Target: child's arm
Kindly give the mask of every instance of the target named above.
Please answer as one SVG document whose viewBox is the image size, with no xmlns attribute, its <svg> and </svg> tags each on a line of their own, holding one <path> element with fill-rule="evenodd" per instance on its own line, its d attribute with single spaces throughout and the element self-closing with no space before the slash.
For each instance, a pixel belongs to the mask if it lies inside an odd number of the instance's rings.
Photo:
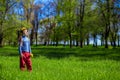
<svg viewBox="0 0 120 80">
<path fill-rule="evenodd" d="M 19 54 L 22 54 L 21 44 L 19 42 Z"/>
<path fill-rule="evenodd" d="M 29 49 L 30 55 L 32 53 L 31 50 L 31 45 L 30 47 L 30 51 Z"/>
<path fill-rule="evenodd" d="M 29 53 L 32 54 L 30 42 L 29 40 Z"/>
</svg>

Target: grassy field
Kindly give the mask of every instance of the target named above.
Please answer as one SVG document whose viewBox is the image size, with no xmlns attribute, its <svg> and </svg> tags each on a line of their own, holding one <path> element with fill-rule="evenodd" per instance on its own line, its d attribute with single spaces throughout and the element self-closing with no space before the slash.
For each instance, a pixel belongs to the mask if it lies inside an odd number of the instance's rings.
<svg viewBox="0 0 120 80">
<path fill-rule="evenodd" d="M 69 49 L 71 48 L 57 47 L 32 47 L 32 51 L 34 55 L 34 56 L 32 59 L 33 70 L 32 72 L 24 71 L 20 71 L 19 68 L 19 57 L 18 52 L 16 47 L 3 47 L 5 48 L 0 48 L 0 80 L 120 80 L 120 52 L 120 48 L 113 49 L 95 48 L 86 47 L 82 49 L 80 48 L 75 48 Z"/>
</svg>

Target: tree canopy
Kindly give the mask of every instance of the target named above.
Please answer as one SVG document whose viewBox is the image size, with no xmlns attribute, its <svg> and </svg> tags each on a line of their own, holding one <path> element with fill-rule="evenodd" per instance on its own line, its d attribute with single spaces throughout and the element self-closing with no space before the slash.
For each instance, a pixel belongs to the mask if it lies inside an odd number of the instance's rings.
<svg viewBox="0 0 120 80">
<path fill-rule="evenodd" d="M 92 41 L 93 46 L 96 47 L 100 44 L 106 48 L 110 47 L 108 46 L 110 45 L 114 47 L 119 46 L 120 38 L 120 0 L 48 0 L 44 1 L 36 0 L 0 0 L 0 46 L 9 45 L 17 45 L 17 39 L 19 35 L 18 32 L 22 26 L 27 27 L 30 33 L 30 35 L 31 45 L 35 44 L 38 45 L 40 44 L 57 46 L 58 44 L 69 45 L 72 49 L 72 46 L 80 46 L 81 48 L 85 46 L 86 45 L 90 45 Z M 99 38 L 100 42 L 98 44 L 98 40 Z"/>
</svg>

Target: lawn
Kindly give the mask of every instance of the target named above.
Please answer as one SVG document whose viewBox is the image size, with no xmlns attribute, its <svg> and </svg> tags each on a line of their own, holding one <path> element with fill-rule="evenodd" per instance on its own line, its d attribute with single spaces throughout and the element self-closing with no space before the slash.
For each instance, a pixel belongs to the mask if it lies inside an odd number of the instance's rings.
<svg viewBox="0 0 120 80">
<path fill-rule="evenodd" d="M 96 48 L 86 47 L 82 49 L 80 48 L 75 48 L 75 47 L 71 49 L 66 47 L 67 48 L 61 47 L 45 47 L 39 46 L 37 47 L 32 47 L 32 51 L 34 55 L 34 56 L 32 59 L 33 70 L 32 72 L 24 71 L 20 71 L 19 68 L 19 57 L 18 52 L 16 47 L 6 47 L 0 48 L 0 80 L 120 80 L 120 75 L 119 77 L 120 71 L 120 52 L 119 54 L 120 48 L 112 49 Z"/>
</svg>

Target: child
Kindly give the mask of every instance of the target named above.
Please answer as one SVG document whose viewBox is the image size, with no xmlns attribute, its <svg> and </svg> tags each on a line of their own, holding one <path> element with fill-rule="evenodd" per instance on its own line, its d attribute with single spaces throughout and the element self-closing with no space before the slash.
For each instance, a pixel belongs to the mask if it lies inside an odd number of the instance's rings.
<svg viewBox="0 0 120 80">
<path fill-rule="evenodd" d="M 20 68 L 23 72 L 25 69 L 25 64 L 26 66 L 28 71 L 32 71 L 32 64 L 30 56 L 31 57 L 32 56 L 30 44 L 30 41 L 28 37 L 28 33 L 27 29 L 23 27 L 21 30 L 22 35 L 19 39 L 19 47 L 20 61 Z"/>
</svg>

